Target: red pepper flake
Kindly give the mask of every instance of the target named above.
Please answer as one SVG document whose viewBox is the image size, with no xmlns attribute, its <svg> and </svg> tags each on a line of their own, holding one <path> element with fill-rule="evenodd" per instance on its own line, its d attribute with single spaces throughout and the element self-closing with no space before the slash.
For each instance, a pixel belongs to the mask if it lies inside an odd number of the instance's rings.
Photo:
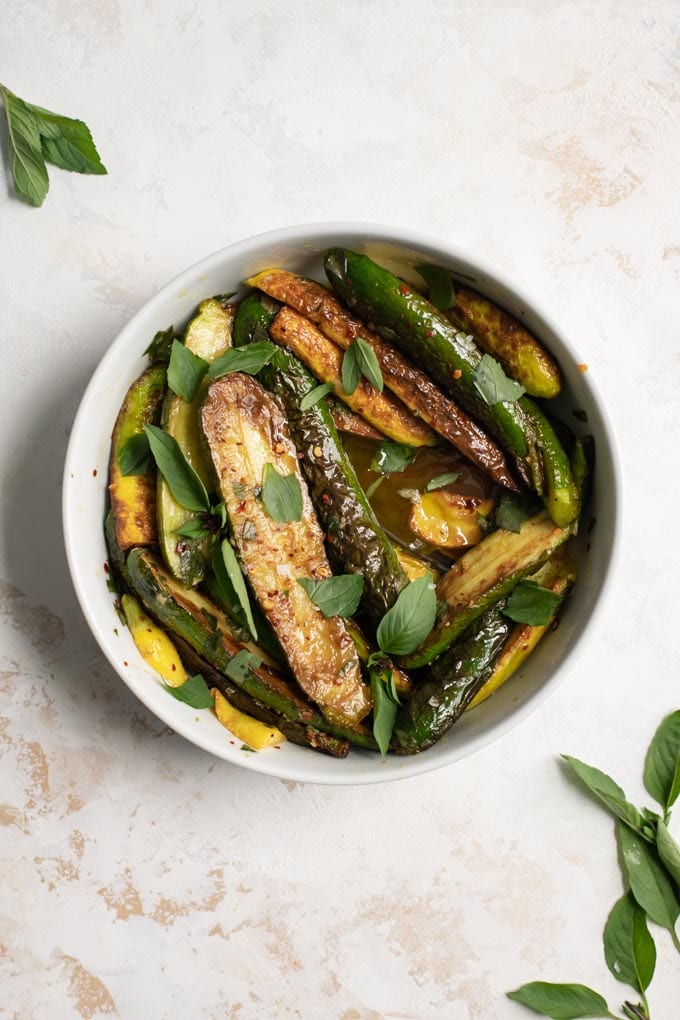
<svg viewBox="0 0 680 1020">
<path fill-rule="evenodd" d="M 331 502 L 331 498 L 329 494 L 324 492 L 321 496 L 322 501 L 328 506 Z"/>
<path fill-rule="evenodd" d="M 581 363 L 576 366 L 579 372 L 584 373 L 588 370 L 588 365 L 584 363 Z"/>
<path fill-rule="evenodd" d="M 242 502 L 238 504 L 237 509 L 237 513 L 241 513 L 244 511 L 247 504 L 245 500 L 242 501 Z"/>
<path fill-rule="evenodd" d="M 126 667 L 128 667 L 128 662 L 126 661 L 124 661 L 123 664 Z"/>
<path fill-rule="evenodd" d="M 110 569 L 109 565 L 107 561 L 105 561 L 103 566 L 105 573 L 109 574 L 110 573 Z"/>
<path fill-rule="evenodd" d="M 399 290 L 401 294 L 406 294 L 410 293 L 410 289 L 408 285 L 407 284 L 402 282 L 399 286 Z"/>
<path fill-rule="evenodd" d="M 92 472 L 92 476 L 95 477 L 97 476 L 97 470 L 95 467 Z"/>
<path fill-rule="evenodd" d="M 456 379 L 460 379 L 462 376 L 462 370 L 460 369 L 455 369 L 453 373 L 453 377 Z"/>
<path fill-rule="evenodd" d="M 426 330 L 424 334 L 428 337 L 434 337 L 436 334 L 434 330 Z"/>
<path fill-rule="evenodd" d="M 171 667 L 173 672 L 176 671 L 176 667 L 175 663 L 172 663 Z"/>
</svg>

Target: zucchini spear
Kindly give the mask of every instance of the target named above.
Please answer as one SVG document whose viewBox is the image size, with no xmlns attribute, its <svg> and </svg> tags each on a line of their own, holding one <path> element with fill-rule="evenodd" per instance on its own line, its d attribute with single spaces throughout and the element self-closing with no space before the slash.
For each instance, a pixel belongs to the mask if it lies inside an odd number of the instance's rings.
<svg viewBox="0 0 680 1020">
<path fill-rule="evenodd" d="M 270 296 L 290 306 L 316 324 L 327 338 L 346 351 L 358 336 L 372 347 L 379 363 L 385 385 L 415 414 L 501 485 L 517 491 L 518 487 L 501 450 L 476 423 L 436 386 L 426 373 L 417 368 L 394 347 L 368 328 L 345 308 L 326 288 L 313 281 L 284 270 L 272 269 L 258 274 L 246 282 L 258 287 Z"/>
<path fill-rule="evenodd" d="M 343 249 L 332 249 L 325 258 L 326 273 L 334 290 L 367 324 L 384 338 L 392 342 L 419 364 L 448 392 L 457 397 L 469 412 L 486 424 L 514 455 L 524 478 L 530 477 L 534 488 L 542 496 L 556 524 L 564 528 L 574 521 L 578 513 L 578 497 L 567 459 L 550 424 L 534 402 L 525 396 L 516 401 L 501 401 L 488 405 L 477 393 L 474 373 L 483 356 L 471 337 L 457 330 L 440 311 L 400 279 L 365 256 Z"/>
</svg>

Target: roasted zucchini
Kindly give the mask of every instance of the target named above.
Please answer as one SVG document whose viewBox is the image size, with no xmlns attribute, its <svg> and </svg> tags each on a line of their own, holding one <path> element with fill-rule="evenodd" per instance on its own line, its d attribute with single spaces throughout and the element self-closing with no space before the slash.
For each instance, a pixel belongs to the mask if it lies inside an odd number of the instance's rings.
<svg viewBox="0 0 680 1020">
<path fill-rule="evenodd" d="M 321 579 L 332 575 L 323 546 L 323 537 L 303 479 L 285 418 L 277 401 L 254 379 L 238 372 L 221 378 L 210 385 L 201 410 L 201 426 L 210 454 L 219 494 L 227 510 L 237 551 L 258 602 L 282 646 L 297 681 L 327 717 L 353 723 L 364 717 L 371 708 L 370 696 L 361 678 L 360 666 L 353 643 L 340 617 L 325 618 L 296 580 L 301 577 Z M 273 520 L 259 496 L 267 464 L 280 476 L 296 478 L 302 498 L 302 511 L 299 520 Z"/>
</svg>

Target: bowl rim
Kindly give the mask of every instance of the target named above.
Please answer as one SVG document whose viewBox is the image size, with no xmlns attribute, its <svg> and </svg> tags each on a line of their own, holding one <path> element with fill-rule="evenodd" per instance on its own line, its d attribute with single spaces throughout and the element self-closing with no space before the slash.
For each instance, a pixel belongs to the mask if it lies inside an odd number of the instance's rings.
<svg viewBox="0 0 680 1020">
<path fill-rule="evenodd" d="M 86 581 L 78 547 L 74 515 L 76 461 L 82 433 L 91 420 L 96 393 L 129 337 L 135 336 L 139 324 L 164 305 L 168 297 L 199 278 L 226 258 L 235 258 L 267 245 L 319 242 L 325 235 L 353 236 L 363 243 L 377 241 L 444 255 L 448 259 L 473 265 L 479 274 L 511 293 L 544 322 L 578 363 L 580 357 L 574 345 L 524 285 L 475 254 L 447 240 L 412 229 L 358 221 L 321 221 L 293 225 L 262 232 L 220 248 L 180 272 L 167 282 L 127 321 L 102 357 L 89 380 L 76 412 L 65 456 L 61 507 L 65 549 L 69 570 L 80 608 L 99 646 L 116 673 L 147 708 L 175 732 L 224 761 L 276 778 L 322 785 L 364 785 L 414 777 L 441 769 L 494 743 L 538 709 L 556 689 L 568 671 L 572 670 L 595 631 L 595 625 L 612 591 L 620 559 L 623 474 L 616 433 L 598 385 L 591 376 L 585 382 L 601 419 L 612 470 L 612 516 L 608 523 L 610 532 L 609 555 L 588 619 L 547 678 L 489 728 L 469 737 L 463 747 L 453 744 L 446 755 L 431 757 L 427 751 L 415 756 L 380 759 L 375 755 L 366 758 L 371 767 L 343 772 L 341 761 L 330 759 L 333 769 L 311 752 L 301 761 L 272 755 L 252 753 L 242 758 L 234 757 L 227 742 L 224 755 L 180 714 L 173 699 L 159 708 L 144 684 L 135 683 L 133 677 L 123 672 L 99 617 L 89 606 Z"/>
</svg>

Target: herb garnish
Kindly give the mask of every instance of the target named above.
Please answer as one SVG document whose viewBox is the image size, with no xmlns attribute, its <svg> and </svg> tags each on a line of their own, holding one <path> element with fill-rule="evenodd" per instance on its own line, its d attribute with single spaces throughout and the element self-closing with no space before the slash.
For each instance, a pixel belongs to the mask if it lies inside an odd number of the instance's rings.
<svg viewBox="0 0 680 1020">
<path fill-rule="evenodd" d="M 177 336 L 173 325 L 164 330 L 157 331 L 144 353 L 149 357 L 152 362 L 157 362 L 165 364 L 169 362 L 173 343 Z"/>
<path fill-rule="evenodd" d="M 176 395 L 188 402 L 192 401 L 204 376 L 208 369 L 208 362 L 191 351 L 176 338 L 172 344 L 167 374 L 168 386 Z"/>
<path fill-rule="evenodd" d="M 246 585 L 235 552 L 227 539 L 223 539 L 213 555 L 212 564 L 214 574 L 226 600 L 230 605 L 237 601 L 241 608 L 248 628 L 254 640 L 258 637 Z"/>
<path fill-rule="evenodd" d="M 371 471 L 378 472 L 383 475 L 402 472 L 411 462 L 416 455 L 417 449 L 412 446 L 387 439 L 381 442 L 369 466 Z"/>
<path fill-rule="evenodd" d="M 430 492 L 435 491 L 455 482 L 460 476 L 460 472 L 454 471 L 435 476 L 425 485 L 425 492 Z"/>
<path fill-rule="evenodd" d="M 528 624 L 532 626 L 545 626 L 550 623 L 555 610 L 561 600 L 561 596 L 549 589 L 542 587 L 533 581 L 526 580 L 520 582 L 512 592 L 503 611 L 506 616 L 516 622 Z"/>
<path fill-rule="evenodd" d="M 261 495 L 261 499 L 268 514 L 276 521 L 281 523 L 301 520 L 303 505 L 302 493 L 299 481 L 294 472 L 284 476 L 280 475 L 272 463 L 267 463 L 264 467 Z"/>
<path fill-rule="evenodd" d="M 107 173 L 94 144 L 90 130 L 82 121 L 62 116 L 22 100 L 4 86 L 0 85 L 0 94 L 3 98 L 8 125 L 12 175 L 17 195 L 35 206 L 42 206 L 49 188 L 49 181 L 46 162 L 63 169 L 79 173 L 103 175 Z"/>
<path fill-rule="evenodd" d="M 455 306 L 455 293 L 450 272 L 442 267 L 427 263 L 419 263 L 413 266 L 425 281 L 429 291 L 428 295 L 429 301 L 439 309 L 445 311 Z"/>
<path fill-rule="evenodd" d="M 144 475 L 148 472 L 153 463 L 151 452 L 147 436 L 143 433 L 138 433 L 128 437 L 121 447 L 118 457 L 118 464 L 122 474 L 126 476 Z"/>
<path fill-rule="evenodd" d="M 329 394 L 333 392 L 334 388 L 331 383 L 322 383 L 307 392 L 301 399 L 299 405 L 299 409 L 304 412 L 312 407 Z"/>
<path fill-rule="evenodd" d="M 394 685 L 392 672 L 389 667 L 375 667 L 369 668 L 369 672 L 373 702 L 373 733 L 383 758 L 388 751 L 396 719 L 397 708 L 400 703 Z"/>
<path fill-rule="evenodd" d="M 315 580 L 311 578 L 297 578 L 298 583 L 304 588 L 313 604 L 318 607 L 326 618 L 337 616 L 348 618 L 355 614 L 363 591 L 364 577 L 361 573 L 352 574 L 331 576 L 322 580 Z"/>
<path fill-rule="evenodd" d="M 257 655 L 245 649 L 241 649 L 229 662 L 224 671 L 227 677 L 238 683 L 242 683 L 247 677 L 250 671 L 258 668 L 262 663 L 262 659 Z"/>
<path fill-rule="evenodd" d="M 498 527 L 512 532 L 519 533 L 522 525 L 531 515 L 534 507 L 517 494 L 506 490 L 502 494 L 494 514 L 495 522 Z"/>
<path fill-rule="evenodd" d="M 341 371 L 342 386 L 345 393 L 351 395 L 356 389 L 362 375 L 381 393 L 383 389 L 383 378 L 378 360 L 372 347 L 362 337 L 357 337 L 350 347 L 346 350 L 343 356 Z"/>
<path fill-rule="evenodd" d="M 175 698 L 195 709 L 202 709 L 212 707 L 214 703 L 212 695 L 202 675 L 198 674 L 186 680 L 181 686 L 174 687 L 164 683 L 165 690 Z"/>
<path fill-rule="evenodd" d="M 267 340 L 250 343 L 242 347 L 229 349 L 212 363 L 208 370 L 208 375 L 212 380 L 233 372 L 240 372 L 251 375 L 255 375 L 274 358 L 279 349 L 275 344 Z"/>
<path fill-rule="evenodd" d="M 159 427 L 151 425 L 144 425 L 144 430 L 148 439 L 150 448 L 158 469 L 163 476 L 176 502 L 186 509 L 199 512 L 210 511 L 210 502 L 205 486 L 196 472 L 186 459 L 177 441 Z"/>
<path fill-rule="evenodd" d="M 405 655 L 414 651 L 420 646 L 432 629 L 436 615 L 436 598 L 432 574 L 428 573 L 412 581 L 402 590 L 394 604 L 383 617 L 378 627 L 376 636 L 379 647 L 383 652 L 399 655 Z"/>
<path fill-rule="evenodd" d="M 507 376 L 499 362 L 488 354 L 484 354 L 475 368 L 472 377 L 475 388 L 486 403 L 492 405 L 502 402 L 514 402 L 526 392 L 524 386 Z"/>
</svg>

